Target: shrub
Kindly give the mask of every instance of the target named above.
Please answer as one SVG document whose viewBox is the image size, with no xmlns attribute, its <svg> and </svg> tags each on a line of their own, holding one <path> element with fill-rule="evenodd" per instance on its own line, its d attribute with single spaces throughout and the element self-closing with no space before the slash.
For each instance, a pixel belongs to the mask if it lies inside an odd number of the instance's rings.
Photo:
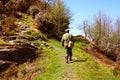
<svg viewBox="0 0 120 80">
<path fill-rule="evenodd" d="M 43 40 L 47 40 L 46 36 L 40 32 L 36 32 L 32 30 L 28 30 L 25 34 L 27 39 L 30 41 L 33 41 L 38 39 Z"/>
</svg>

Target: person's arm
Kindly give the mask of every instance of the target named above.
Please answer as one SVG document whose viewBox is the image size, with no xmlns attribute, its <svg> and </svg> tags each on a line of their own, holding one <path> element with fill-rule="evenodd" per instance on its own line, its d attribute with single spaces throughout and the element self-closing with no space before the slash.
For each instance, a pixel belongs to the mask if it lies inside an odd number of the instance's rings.
<svg viewBox="0 0 120 80">
<path fill-rule="evenodd" d="M 72 34 L 70 34 L 70 40 L 73 41 L 74 41 L 74 38 Z"/>
</svg>

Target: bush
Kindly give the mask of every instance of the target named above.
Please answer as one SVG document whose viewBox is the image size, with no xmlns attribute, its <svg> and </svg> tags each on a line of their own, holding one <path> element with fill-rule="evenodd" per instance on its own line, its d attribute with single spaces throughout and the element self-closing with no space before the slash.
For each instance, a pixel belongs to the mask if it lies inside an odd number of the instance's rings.
<svg viewBox="0 0 120 80">
<path fill-rule="evenodd" d="M 6 42 L 0 39 L 0 44 L 7 44 L 9 42 Z"/>
<path fill-rule="evenodd" d="M 27 39 L 30 41 L 33 41 L 38 39 L 43 40 L 47 40 L 46 36 L 40 32 L 36 32 L 31 30 L 28 30 L 25 34 Z"/>
</svg>

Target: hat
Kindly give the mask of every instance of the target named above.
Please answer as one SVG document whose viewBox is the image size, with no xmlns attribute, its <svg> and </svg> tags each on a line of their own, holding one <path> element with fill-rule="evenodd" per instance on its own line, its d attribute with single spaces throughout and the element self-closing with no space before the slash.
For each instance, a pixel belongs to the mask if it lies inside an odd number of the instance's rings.
<svg viewBox="0 0 120 80">
<path fill-rule="evenodd" d="M 69 29 L 65 29 L 65 32 L 69 32 Z"/>
</svg>

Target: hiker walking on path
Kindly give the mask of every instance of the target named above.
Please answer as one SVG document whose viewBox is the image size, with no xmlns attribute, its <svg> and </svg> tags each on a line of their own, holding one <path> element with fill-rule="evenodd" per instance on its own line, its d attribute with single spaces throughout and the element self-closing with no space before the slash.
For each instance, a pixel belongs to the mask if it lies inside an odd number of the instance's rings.
<svg viewBox="0 0 120 80">
<path fill-rule="evenodd" d="M 68 58 L 71 62 L 72 60 L 72 49 L 74 45 L 73 40 L 73 35 L 69 33 L 69 29 L 67 29 L 66 28 L 65 33 L 62 37 L 61 42 L 62 45 L 65 49 L 66 53 L 65 60 L 66 58 L 66 63 L 68 63 Z"/>
</svg>

